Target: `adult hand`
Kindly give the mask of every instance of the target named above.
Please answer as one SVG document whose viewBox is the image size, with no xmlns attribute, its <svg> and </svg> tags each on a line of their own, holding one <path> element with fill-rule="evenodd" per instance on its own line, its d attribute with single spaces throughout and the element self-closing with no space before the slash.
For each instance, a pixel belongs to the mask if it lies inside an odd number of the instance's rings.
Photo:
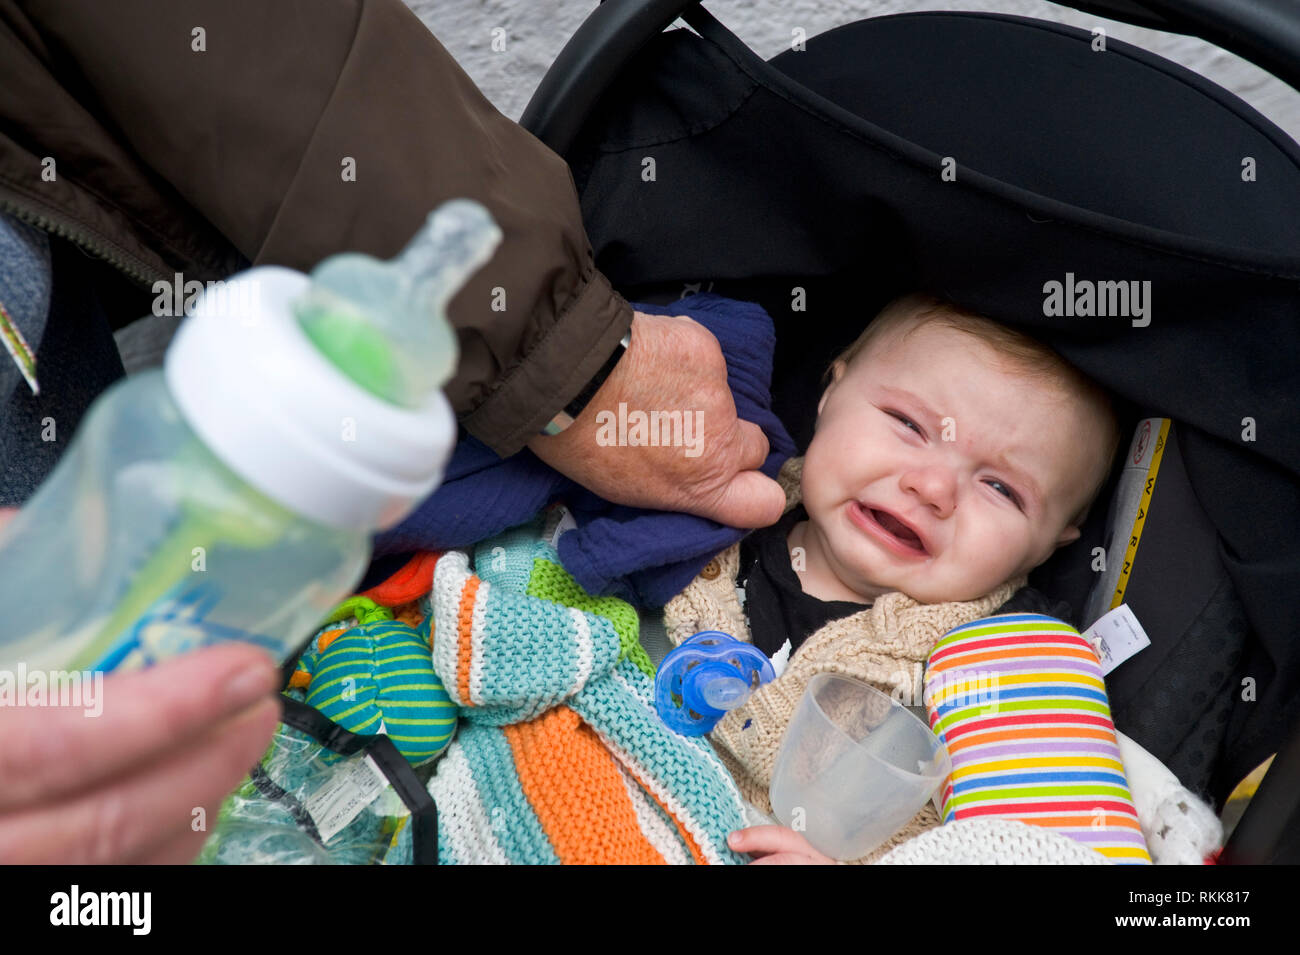
<svg viewBox="0 0 1300 955">
<path fill-rule="evenodd" d="M 744 529 L 776 523 L 784 510 L 785 496 L 778 484 L 757 470 L 770 452 L 767 438 L 756 424 L 738 419 L 726 375 L 726 362 L 717 340 L 706 328 L 686 316 L 655 316 L 635 312 L 629 349 L 580 415 L 562 434 L 532 438 L 528 447 L 545 463 L 608 500 L 625 505 L 690 513 Z M 633 445 L 609 440 L 617 430 L 609 425 L 619 415 L 622 404 L 630 422 L 634 413 L 667 415 L 680 439 L 666 446 Z"/>
<path fill-rule="evenodd" d="M 802 835 L 788 828 L 774 825 L 763 825 L 735 831 L 728 836 L 728 843 L 733 851 L 759 856 L 750 864 L 785 865 L 832 865 L 836 862 L 812 847 Z"/>
<path fill-rule="evenodd" d="M 0 863 L 61 863 L 84 864 L 155 863 L 179 864 L 193 861 L 216 820 L 220 803 L 268 747 L 281 711 L 274 697 L 279 674 L 265 653 L 252 646 L 228 644 L 177 657 L 145 671 L 116 674 L 102 681 L 102 714 L 94 718 L 78 707 L 0 707 Z"/>
<path fill-rule="evenodd" d="M 266 750 L 279 718 L 279 672 L 266 652 L 246 644 L 223 644 L 170 660 L 144 671 L 117 673 L 102 679 L 102 697 L 91 706 L 83 683 L 82 706 L 0 706 L 0 863 L 186 863 L 195 857 L 214 824 L 221 801 Z M 10 516 L 0 512 L 0 526 Z"/>
</svg>

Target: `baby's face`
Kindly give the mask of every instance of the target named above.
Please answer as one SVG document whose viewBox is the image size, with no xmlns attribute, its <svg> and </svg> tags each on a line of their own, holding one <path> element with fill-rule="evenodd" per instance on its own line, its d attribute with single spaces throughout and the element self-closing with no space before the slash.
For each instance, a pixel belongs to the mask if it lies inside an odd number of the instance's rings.
<svg viewBox="0 0 1300 955">
<path fill-rule="evenodd" d="M 805 589 L 824 597 L 871 599 L 896 589 L 923 603 L 974 599 L 1043 562 L 1055 548 L 1079 536 L 1069 521 L 1085 502 L 1099 465 L 1105 427 L 1083 405 L 1052 385 L 1031 380 L 977 338 L 931 322 L 905 335 L 893 334 L 872 343 L 846 369 L 837 365 L 835 380 L 822 398 L 816 432 L 805 458 L 802 486 L 809 522 L 800 531 L 809 555 Z"/>
</svg>

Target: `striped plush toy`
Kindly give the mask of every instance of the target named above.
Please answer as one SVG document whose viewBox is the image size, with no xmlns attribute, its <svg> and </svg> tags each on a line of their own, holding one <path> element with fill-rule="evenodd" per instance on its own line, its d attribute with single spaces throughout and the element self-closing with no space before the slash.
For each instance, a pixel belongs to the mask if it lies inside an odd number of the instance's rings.
<svg viewBox="0 0 1300 955">
<path fill-rule="evenodd" d="M 1151 861 L 1127 780 L 1098 659 L 1091 645 L 1070 625 L 1039 613 L 989 617 L 955 628 L 938 641 L 930 655 L 925 676 L 925 696 L 931 727 L 949 749 L 953 770 L 943 793 L 942 820 L 1007 818 L 1056 830 L 1117 863 L 1147 864 Z"/>
<path fill-rule="evenodd" d="M 744 826 L 742 799 L 705 740 L 674 735 L 658 718 L 653 702 L 652 668 L 638 641 L 638 619 L 633 608 L 619 599 L 590 597 L 560 565 L 550 538 L 559 516 L 554 513 L 476 545 L 473 556 L 455 549 L 441 556 L 434 570 L 431 603 L 434 628 L 433 663 L 460 709 L 460 730 L 428 785 L 439 811 L 439 860 L 444 863 L 737 863 L 745 861 L 725 846 L 727 833 Z"/>
<path fill-rule="evenodd" d="M 362 595 L 346 600 L 331 616 L 331 622 L 355 618 L 355 623 L 333 628 L 325 626 L 313 645 L 300 659 L 288 685 L 305 691 L 304 701 L 349 731 L 363 735 L 386 734 L 412 765 L 421 765 L 442 753 L 450 741 L 456 727 L 456 710 L 433 666 L 430 653 L 430 620 L 426 617 L 417 628 L 394 619 L 393 611 Z M 327 751 L 320 757 L 327 761 L 338 758 Z"/>
</svg>

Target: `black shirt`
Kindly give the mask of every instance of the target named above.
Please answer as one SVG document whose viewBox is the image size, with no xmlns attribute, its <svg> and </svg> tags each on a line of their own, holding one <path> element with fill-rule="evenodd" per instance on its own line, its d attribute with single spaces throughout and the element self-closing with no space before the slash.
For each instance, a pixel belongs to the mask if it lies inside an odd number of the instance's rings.
<svg viewBox="0 0 1300 955">
<path fill-rule="evenodd" d="M 788 639 L 794 652 L 812 634 L 829 622 L 868 609 L 871 604 L 848 601 L 825 601 L 805 593 L 793 565 L 787 542 L 788 534 L 795 524 L 808 519 L 805 508 L 799 505 L 787 513 L 776 525 L 753 532 L 741 541 L 739 581 L 745 592 L 745 608 L 753 644 L 769 656 L 775 654 Z"/>
</svg>

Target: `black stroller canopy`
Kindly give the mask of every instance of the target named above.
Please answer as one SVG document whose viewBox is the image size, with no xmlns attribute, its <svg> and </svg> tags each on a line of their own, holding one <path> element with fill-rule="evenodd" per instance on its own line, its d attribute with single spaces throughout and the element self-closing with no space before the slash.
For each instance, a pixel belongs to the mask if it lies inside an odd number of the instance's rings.
<svg viewBox="0 0 1300 955">
<path fill-rule="evenodd" d="M 765 63 L 699 6 L 683 14 L 693 29 L 658 34 L 627 63 L 565 154 L 573 170 L 598 265 L 628 297 L 672 302 L 688 283 L 714 281 L 714 291 L 762 302 L 777 325 L 776 405 L 798 440 L 806 442 L 825 364 L 891 296 L 914 287 L 930 291 L 1038 336 L 1118 396 L 1131 412 L 1175 418 L 1188 481 L 1219 539 L 1219 552 L 1252 632 L 1238 672 L 1256 681 L 1257 700 L 1235 706 L 1223 751 L 1218 795 L 1279 746 L 1300 693 L 1300 147 L 1233 95 L 1175 64 L 1108 37 L 1101 52 L 1089 32 L 1025 18 L 963 13 L 908 14 L 865 20 L 828 32 Z M 1047 314 L 1051 283 L 1119 283 L 1146 294 L 1147 314 L 1108 314 L 1101 304 Z M 1056 557 L 1087 572 L 1087 548 L 1067 548 Z M 1170 600 L 1204 600 L 1169 580 Z M 806 289 L 806 311 L 792 311 L 795 286 Z"/>
<path fill-rule="evenodd" d="M 698 8 L 687 17 L 708 39 L 679 30 L 660 35 L 630 66 L 569 155 L 598 264 L 618 285 L 633 289 L 700 279 L 847 277 L 854 314 L 830 318 L 812 301 L 796 321 L 805 341 L 783 340 L 790 349 L 806 343 L 811 315 L 843 345 L 871 315 L 872 295 L 917 285 L 1035 333 L 1124 398 L 1145 409 L 1163 412 L 1300 474 L 1295 368 L 1300 282 L 1300 149 L 1272 124 L 1234 97 L 1182 68 L 1110 38 L 1100 54 L 1085 31 L 1021 18 L 968 14 L 909 14 L 863 21 L 810 39 L 805 52 L 786 52 L 767 65 Z M 1070 276 L 1086 281 L 1151 281 L 1151 323 L 1138 329 L 1122 317 L 1045 316 L 1044 285 Z M 1255 442 L 1242 447 L 1243 417 L 1256 419 Z M 788 281 L 784 305 L 772 313 L 779 329 L 790 315 Z M 642 160 L 655 159 L 655 181 L 642 181 Z M 941 179 L 946 156 L 954 161 L 955 181 Z"/>
<path fill-rule="evenodd" d="M 1061 211 L 1072 218 L 1111 217 L 1101 227 L 1237 262 L 1248 270 L 1271 266 L 1294 277 L 1300 258 L 1300 169 L 1296 144 L 1240 102 L 1222 103 L 1220 89 L 1193 73 L 1167 70 L 1168 64 L 1110 38 L 1097 39 L 1071 28 L 1037 21 L 959 13 L 933 13 L 878 18 L 841 27 L 813 39 L 805 54 L 789 50 L 770 63 L 801 85 L 904 140 L 897 147 L 933 170 L 938 157 L 951 156 L 963 168 L 999 181 L 1005 194 L 1027 206 L 1049 199 L 1075 208 Z M 1134 225 L 1173 234 L 1145 236 Z M 1242 175 L 1248 158 L 1256 175 L 1247 181 Z M 908 149 L 913 143 L 932 155 Z"/>
</svg>

